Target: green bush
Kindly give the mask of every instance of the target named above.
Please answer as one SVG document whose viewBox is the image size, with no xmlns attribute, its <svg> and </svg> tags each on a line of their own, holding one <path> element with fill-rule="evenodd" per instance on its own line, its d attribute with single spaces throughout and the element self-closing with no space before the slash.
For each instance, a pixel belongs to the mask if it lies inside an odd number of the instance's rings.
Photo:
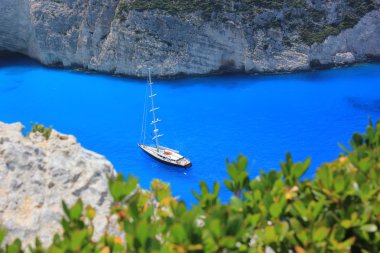
<svg viewBox="0 0 380 253">
<path fill-rule="evenodd" d="M 205 182 L 200 182 L 200 193 L 193 192 L 199 203 L 188 209 L 183 201 L 179 201 L 172 196 L 169 185 L 157 180 L 152 181 L 150 192 L 137 187 L 139 181 L 131 175 L 125 180 L 121 174 L 109 181 L 110 191 L 114 199 L 111 214 L 116 216 L 120 229 L 126 233 L 125 239 L 106 234 L 98 241 L 92 240 L 93 226 L 92 221 L 95 215 L 95 210 L 89 206 L 85 208 L 80 200 L 70 209 L 63 203 L 65 216 L 62 220 L 63 234 L 55 236 L 52 244 L 44 249 L 38 239 L 30 249 L 34 253 L 50 252 L 54 253 L 63 252 L 212 252 L 264 252 L 266 247 L 270 247 L 276 252 L 346 252 L 380 252 L 380 120 L 374 127 L 371 122 L 364 134 L 355 133 L 350 142 L 351 150 L 341 146 L 345 153 L 333 162 L 323 164 L 317 171 L 313 180 L 302 178 L 310 166 L 310 158 L 296 164 L 288 153 L 284 162 L 280 163 L 281 171 L 260 172 L 260 178 L 250 179 L 246 169 L 248 163 L 245 157 L 239 156 L 237 161 L 227 162 L 227 169 L 230 179 L 225 179 L 225 185 L 232 193 L 229 203 L 221 203 L 218 196 L 220 185 L 215 182 L 212 191 Z M 0 252 L 21 252 L 21 241 L 17 241 L 0 249 Z M 5 230 L 0 230 L 0 244 L 5 234 Z"/>
<path fill-rule="evenodd" d="M 347 9 L 343 10 L 344 12 L 343 19 L 337 23 L 329 24 L 324 25 L 319 27 L 312 23 L 310 23 L 303 27 L 300 31 L 300 35 L 302 40 L 309 45 L 311 45 L 314 43 L 320 43 L 324 41 L 328 36 L 333 35 L 338 35 L 342 31 L 346 29 L 354 27 L 360 20 L 364 15 L 373 10 L 379 7 L 375 0 L 363 0 L 359 1 L 355 0 L 347 0 Z M 323 14 L 315 10 L 309 10 L 309 13 L 317 20 L 322 18 Z"/>
<path fill-rule="evenodd" d="M 287 6 L 294 8 L 297 7 L 301 7 L 305 5 L 305 0 L 290 0 L 284 3 L 272 0 L 247 0 L 233 1 L 233 2 L 225 0 L 151 0 L 147 1 L 143 0 L 132 0 L 127 2 L 129 3 L 122 2 L 119 7 L 116 17 L 120 19 L 122 18 L 122 13 L 131 10 L 135 10 L 140 11 L 157 9 L 166 11 L 173 15 L 192 13 L 196 12 L 200 12 L 205 20 L 210 20 L 212 13 L 229 12 L 231 9 L 231 4 L 236 5 L 236 12 L 248 12 L 254 9 L 278 9 Z"/>
<path fill-rule="evenodd" d="M 31 132 L 35 133 L 36 132 L 40 132 L 45 139 L 48 140 L 51 134 L 52 130 L 52 126 L 51 126 L 48 128 L 47 128 L 42 124 L 38 124 L 38 122 L 35 123 L 31 122 L 30 121 L 31 127 L 32 127 Z"/>
</svg>

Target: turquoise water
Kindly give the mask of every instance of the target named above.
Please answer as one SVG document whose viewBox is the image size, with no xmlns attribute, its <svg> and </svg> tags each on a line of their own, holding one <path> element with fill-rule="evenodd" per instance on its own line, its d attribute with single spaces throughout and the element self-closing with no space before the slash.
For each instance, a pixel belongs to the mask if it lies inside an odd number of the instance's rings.
<svg viewBox="0 0 380 253">
<path fill-rule="evenodd" d="M 58 131 L 75 135 L 82 146 L 105 155 L 114 165 L 118 172 L 138 176 L 143 187 L 148 187 L 152 179 L 159 178 L 171 184 L 174 194 L 190 202 L 194 201 L 190 190 L 197 189 L 200 179 L 209 183 L 226 178 L 225 159 L 235 159 L 240 152 L 250 158 L 249 170 L 252 177 L 258 175 L 260 167 L 266 171 L 279 168 L 279 161 L 283 160 L 286 152 L 290 150 L 296 161 L 312 156 L 312 168 L 306 176 L 310 178 L 321 163 L 336 158 L 341 152 L 337 144 L 346 144 L 354 131 L 364 131 L 369 118 L 380 119 L 380 64 L 369 64 L 349 68 L 307 73 L 267 76 L 235 76 L 192 78 L 176 80 L 157 80 L 154 89 L 158 94 L 156 102 L 159 107 L 160 129 L 165 135 L 161 144 L 178 149 L 192 160 L 193 168 L 186 170 L 169 167 L 153 160 L 141 151 L 136 145 L 140 138 L 145 89 L 145 81 L 45 68 L 26 59 L 0 60 L 0 121 L 11 122 L 20 121 L 30 129 L 29 122 L 34 121 L 54 126 Z M 227 200 L 228 192 L 223 187 L 221 194 L 223 200 Z"/>
</svg>

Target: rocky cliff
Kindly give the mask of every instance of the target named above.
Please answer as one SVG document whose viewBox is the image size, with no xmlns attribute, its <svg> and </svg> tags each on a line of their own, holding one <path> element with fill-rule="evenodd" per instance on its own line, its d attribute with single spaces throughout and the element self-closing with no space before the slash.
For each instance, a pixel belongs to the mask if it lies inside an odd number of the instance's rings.
<svg viewBox="0 0 380 253">
<path fill-rule="evenodd" d="M 12 124 L 0 123 L 0 225 L 6 228 L 8 233 L 6 238 L 6 242 L 12 241 L 16 238 L 21 238 L 25 246 L 34 243 L 35 237 L 39 236 L 44 245 L 49 245 L 54 234 L 60 231 L 61 227 L 59 223 L 63 214 L 61 201 L 63 200 L 71 206 L 80 197 L 85 204 L 89 204 L 97 209 L 97 215 L 94 221 L 96 238 L 104 232 L 107 222 L 106 217 L 110 209 L 112 198 L 108 190 L 108 181 L 107 176 L 113 177 L 115 173 L 112 164 L 102 156 L 81 147 L 73 136 L 61 134 L 53 130 L 48 141 L 38 132 L 23 136 L 21 132 L 23 127 L 20 123 Z"/>
<path fill-rule="evenodd" d="M 205 74 L 222 71 L 253 72 L 268 72 L 304 70 L 317 66 L 346 64 L 380 57 L 380 0 L 288 0 L 284 1 L 266 0 L 220 0 L 216 1 L 206 0 L 106 0 L 0 0 L 0 50 L 23 53 L 38 60 L 44 64 L 68 67 L 78 67 L 97 71 L 135 76 L 145 75 L 145 67 L 152 66 L 155 75 L 163 76 Z"/>
</svg>

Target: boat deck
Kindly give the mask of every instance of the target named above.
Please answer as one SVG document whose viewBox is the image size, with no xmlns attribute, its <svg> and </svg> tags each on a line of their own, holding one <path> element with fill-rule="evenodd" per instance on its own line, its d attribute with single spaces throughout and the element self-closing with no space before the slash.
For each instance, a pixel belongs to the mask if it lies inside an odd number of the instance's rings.
<svg viewBox="0 0 380 253">
<path fill-rule="evenodd" d="M 155 147 L 145 145 L 141 144 L 138 144 L 141 149 L 150 155 L 154 158 L 160 161 L 167 163 L 167 164 L 181 167 L 185 167 L 187 168 L 191 167 L 191 163 L 190 160 L 184 157 L 178 153 L 178 152 L 168 148 L 162 147 L 158 149 Z"/>
</svg>

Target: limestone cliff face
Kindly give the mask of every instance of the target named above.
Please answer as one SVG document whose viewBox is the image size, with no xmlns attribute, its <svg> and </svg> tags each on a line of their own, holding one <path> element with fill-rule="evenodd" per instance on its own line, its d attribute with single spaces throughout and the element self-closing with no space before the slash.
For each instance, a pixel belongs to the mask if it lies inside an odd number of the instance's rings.
<svg viewBox="0 0 380 253">
<path fill-rule="evenodd" d="M 30 7 L 28 1 L 20 0 L 1 0 L 0 3 L 0 51 L 5 50 L 14 51 L 27 54 L 28 50 L 32 27 L 30 20 Z"/>
<path fill-rule="evenodd" d="M 251 7 L 247 3 L 255 2 L 250 0 L 232 1 L 221 0 L 222 5 L 211 6 L 206 16 L 200 5 L 199 9 L 192 7 L 188 10 L 181 9 L 177 6 L 151 7 L 156 1 L 122 0 L 0 0 L 0 50 L 20 52 L 30 56 L 47 65 L 61 65 L 67 67 L 78 67 L 98 71 L 135 76 L 144 76 L 146 66 L 151 66 L 155 75 L 168 76 L 183 74 L 204 74 L 221 71 L 258 72 L 269 72 L 306 70 L 315 65 L 336 65 L 363 61 L 373 57 L 380 57 L 380 0 L 365 0 L 361 1 L 345 0 L 330 1 L 326 0 L 312 1 L 308 0 L 292 1 L 292 5 L 281 7 L 271 5 L 267 8 Z"/>
<path fill-rule="evenodd" d="M 362 18 L 361 20 L 354 28 L 343 31 L 338 35 L 329 37 L 321 44 L 312 46 L 310 50 L 310 55 L 313 55 L 312 60 L 318 60 L 321 64 L 338 63 L 336 64 L 345 63 L 351 63 L 357 61 L 364 61 L 369 57 L 380 58 L 380 45 L 379 41 L 380 37 L 380 11 L 373 11 Z"/>
<path fill-rule="evenodd" d="M 60 221 L 63 214 L 61 201 L 63 200 L 71 206 L 80 197 L 85 204 L 89 204 L 97 209 L 97 215 L 94 221 L 95 229 L 94 237 L 99 237 L 105 230 L 107 222 L 106 218 L 110 209 L 112 198 L 108 190 L 108 181 L 107 176 L 113 177 L 115 172 L 111 163 L 102 156 L 81 147 L 73 136 L 64 135 L 53 130 L 48 141 L 38 133 L 32 133 L 25 137 L 21 132 L 23 127 L 20 123 L 12 124 L 0 123 L 0 225 L 7 229 L 6 243 L 18 238 L 22 239 L 24 248 L 28 244 L 34 245 L 35 236 L 39 236 L 44 245 L 50 244 L 54 234 L 61 230 Z"/>
</svg>

